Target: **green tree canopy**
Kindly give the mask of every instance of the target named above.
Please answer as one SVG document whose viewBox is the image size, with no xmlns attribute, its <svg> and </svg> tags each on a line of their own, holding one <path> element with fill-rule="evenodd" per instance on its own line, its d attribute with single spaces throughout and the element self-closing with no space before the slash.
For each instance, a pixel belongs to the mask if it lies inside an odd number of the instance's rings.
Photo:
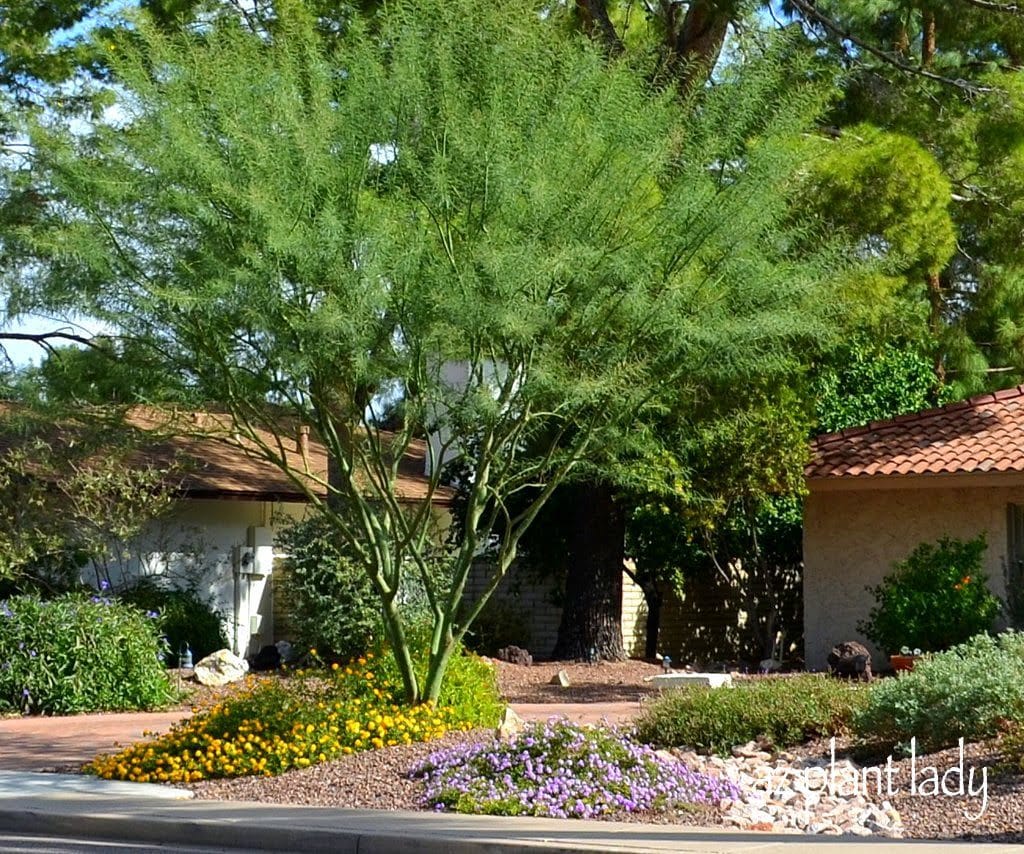
<svg viewBox="0 0 1024 854">
<path fill-rule="evenodd" d="M 68 304 L 106 322 L 120 335 L 151 346 L 152 366 L 191 378 L 200 395 L 221 401 L 232 418 L 223 438 L 257 443 L 261 454 L 290 473 L 374 582 L 410 700 L 436 698 L 447 662 L 483 601 L 457 622 L 471 564 L 494 530 L 503 530 L 489 593 L 515 558 L 520 539 L 554 489 L 587 459 L 608 458 L 635 444 L 650 419 L 789 367 L 794 349 L 824 330 L 831 255 L 795 255 L 786 226 L 799 158 L 789 141 L 822 108 L 821 92 L 809 86 L 779 96 L 780 64 L 770 56 L 734 74 L 689 115 L 624 65 L 608 63 L 582 40 L 569 39 L 521 2 L 486 8 L 466 1 L 411 0 L 388 5 L 370 28 L 354 17 L 340 37 L 325 41 L 301 6 L 280 4 L 272 33 L 227 18 L 182 34 L 161 32 L 141 17 L 111 59 L 127 117 L 83 137 L 36 125 L 32 140 L 55 199 L 45 227 L 24 228 L 19 237 L 43 260 L 10 282 L 23 306 Z M 430 433 L 430 493 L 437 493 L 445 459 L 460 458 L 468 472 L 457 543 L 438 561 L 431 509 L 400 501 L 398 463 L 414 440 Z M 434 614 L 429 670 L 422 684 L 414 671 L 399 602 L 406 572 L 421 576 Z M 312 425 L 327 447 L 335 471 L 320 485 L 287 466 L 291 429 L 284 415 Z M 371 416 L 374 400 L 401 394 L 405 417 L 394 433 L 383 434 Z M 273 431 L 279 441 L 260 444 L 257 428 Z M 513 511 L 512 497 L 527 490 L 533 497 Z"/>
</svg>

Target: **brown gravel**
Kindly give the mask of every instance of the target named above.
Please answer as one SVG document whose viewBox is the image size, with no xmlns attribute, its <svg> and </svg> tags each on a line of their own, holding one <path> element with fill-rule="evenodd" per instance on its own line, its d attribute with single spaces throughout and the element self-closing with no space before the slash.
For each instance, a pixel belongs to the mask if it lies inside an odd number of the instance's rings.
<svg viewBox="0 0 1024 854">
<path fill-rule="evenodd" d="M 405 745 L 353 754 L 336 761 L 267 778 L 249 777 L 193 783 L 188 786 L 197 798 L 353 808 L 399 810 L 420 810 L 421 784 L 406 777 L 410 768 L 433 751 L 465 741 L 486 737 L 487 731 L 454 734 L 431 742 Z"/>
<path fill-rule="evenodd" d="M 573 662 L 552 662 L 536 663 L 529 667 L 496 661 L 499 689 L 503 697 L 510 703 L 540 703 L 631 702 L 653 694 L 657 690 L 642 679 L 661 673 L 661 666 L 642 661 L 629 660 L 621 662 L 600 662 L 592 665 Z M 550 682 L 563 669 L 569 677 L 570 685 L 567 689 Z"/>
<path fill-rule="evenodd" d="M 541 703 L 632 702 L 656 692 L 643 678 L 662 672 L 660 666 L 642 661 L 602 662 L 591 665 L 574 662 L 543 662 L 528 667 L 494 660 L 501 695 L 509 703 Z M 189 672 L 182 676 L 180 683 L 185 695 L 180 708 L 207 708 L 225 699 L 258 679 L 281 678 L 277 673 L 250 674 L 241 682 L 219 687 L 201 686 Z M 571 685 L 566 689 L 550 683 L 560 670 L 566 670 Z M 172 679 L 179 680 L 179 671 L 171 671 Z"/>
</svg>

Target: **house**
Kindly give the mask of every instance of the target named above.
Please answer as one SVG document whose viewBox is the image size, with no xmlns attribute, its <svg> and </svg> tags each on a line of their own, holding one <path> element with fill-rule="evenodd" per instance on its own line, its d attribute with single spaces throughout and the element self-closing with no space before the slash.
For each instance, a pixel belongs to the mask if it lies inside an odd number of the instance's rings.
<svg viewBox="0 0 1024 854">
<path fill-rule="evenodd" d="M 287 584 L 274 543 L 277 531 L 306 514 L 307 495 L 280 467 L 255 453 L 258 444 L 238 437 L 226 416 L 207 412 L 180 412 L 137 407 L 123 413 L 99 413 L 99 417 L 118 416 L 104 423 L 122 435 L 134 433 L 124 464 L 172 472 L 170 485 L 176 498 L 169 512 L 155 519 L 128 542 L 113 541 L 103 570 L 115 588 L 141 576 L 164 576 L 176 583 L 193 585 L 223 616 L 229 643 L 235 651 L 245 656 L 282 637 L 288 627 L 275 622 L 275 603 L 287 600 Z M 327 474 L 327 452 L 306 426 L 296 426 L 285 441 L 267 431 L 256 431 L 257 440 L 280 453 L 294 472 L 309 479 L 314 492 L 323 495 Z M 400 502 L 421 503 L 431 493 L 425 474 L 427 443 L 413 439 L 399 466 L 395 492 Z M 74 424 L 47 424 L 44 434 L 51 445 L 72 444 L 79 440 Z M 440 486 L 431 498 L 441 513 L 453 499 L 452 490 Z M 0 451 L 5 453 L 21 441 L 15 429 L 0 436 Z"/>
<path fill-rule="evenodd" d="M 230 645 L 237 654 L 252 655 L 264 645 L 290 636 L 283 604 L 288 601 L 287 580 L 275 542 L 277 531 L 306 515 L 307 496 L 280 467 L 252 452 L 253 444 L 223 431 L 220 417 L 206 413 L 188 413 L 190 435 L 168 435 L 164 425 L 144 411 L 130 414 L 132 426 L 156 430 L 162 438 L 140 451 L 140 462 L 160 467 L 184 458 L 188 462 L 177 488 L 179 498 L 170 514 L 153 522 L 143 536 L 135 564 L 126 566 L 127 573 L 193 575 L 225 618 Z M 280 449 L 291 471 L 308 473 L 317 494 L 324 495 L 328 465 L 327 451 L 306 426 L 295 426 L 294 435 Z M 413 439 L 400 465 L 395 491 L 399 501 L 418 504 L 430 496 L 429 481 L 425 475 L 427 448 L 423 441 Z M 432 501 L 441 513 L 452 502 L 452 490 L 442 487 L 433 492 Z M 256 431 L 260 441 L 272 448 L 278 447 L 278 437 L 264 431 Z"/>
<path fill-rule="evenodd" d="M 968 540 L 984 532 L 988 545 L 983 564 L 991 591 L 1002 598 L 1021 585 L 1020 565 L 1024 555 L 1024 385 L 945 406 L 816 438 L 805 474 L 808 491 L 804 523 L 804 603 L 805 657 L 808 668 L 825 669 L 827 654 L 836 642 L 861 639 L 855 625 L 866 617 L 875 600 L 866 588 L 877 584 L 920 543 L 947 536 Z M 880 665 L 889 650 L 874 650 Z"/>
<path fill-rule="evenodd" d="M 252 452 L 254 445 L 237 437 L 225 415 L 207 412 L 163 411 L 138 407 L 125 413 L 125 427 L 139 431 L 138 447 L 127 456 L 127 464 L 169 470 L 184 461 L 184 467 L 174 475 L 175 502 L 169 513 L 154 520 L 130 544 L 120 544 L 105 571 L 116 588 L 139 576 L 159 576 L 194 585 L 223 616 L 230 647 L 241 655 L 253 655 L 265 644 L 292 637 L 288 619 L 289 598 L 287 566 L 274 542 L 278 531 L 307 514 L 307 495 L 278 466 Z M 553 650 L 561 615 L 555 582 L 536 578 L 517 564 L 495 592 L 493 613 L 501 614 L 509 624 L 523 626 L 523 641 L 542 658 Z M 308 473 L 318 495 L 325 491 L 315 483 L 327 479 L 327 451 L 306 426 L 296 425 L 282 445 L 270 432 L 258 432 L 258 439 L 272 449 L 279 447 L 293 472 Z M 395 493 L 401 502 L 419 504 L 429 496 L 429 447 L 426 441 L 413 439 L 400 464 Z M 623 594 L 623 633 L 628 653 L 640 656 L 644 650 L 643 594 L 626 575 Z M 488 568 L 483 564 L 469 579 L 466 593 L 469 600 L 481 595 L 488 585 Z M 449 488 L 438 487 L 431 499 L 440 514 L 446 513 L 455 495 Z M 69 437 L 58 428 L 51 441 L 60 443 Z M 0 452 L 10 443 L 7 437 L 0 435 Z"/>
</svg>

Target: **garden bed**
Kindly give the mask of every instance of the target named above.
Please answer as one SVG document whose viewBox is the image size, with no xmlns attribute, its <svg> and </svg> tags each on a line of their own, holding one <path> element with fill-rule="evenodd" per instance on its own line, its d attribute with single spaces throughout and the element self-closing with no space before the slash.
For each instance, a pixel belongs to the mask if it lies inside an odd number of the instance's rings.
<svg viewBox="0 0 1024 854">
<path fill-rule="evenodd" d="M 244 778 L 201 782 L 190 785 L 197 798 L 371 809 L 421 810 L 422 783 L 408 778 L 409 769 L 442 746 L 452 746 L 488 736 L 485 730 L 450 735 L 439 741 L 399 746 L 352 755 L 320 766 L 289 772 L 273 778 Z M 989 801 L 983 817 L 971 822 L 964 813 L 978 811 L 978 798 L 924 797 L 909 794 L 910 759 L 894 760 L 894 787 L 900 792 L 890 800 L 902 819 L 904 838 L 947 839 L 1024 843 L 1024 775 L 997 772 L 1000 759 L 996 742 L 966 745 L 964 762 L 977 768 L 989 766 Z M 673 813 L 644 813 L 616 816 L 616 820 L 650 823 L 713 826 L 722 824 L 721 812 L 707 808 Z M 928 765 L 947 770 L 958 762 L 958 751 L 954 749 L 916 757 L 919 769 Z M 829 743 L 823 740 L 789 751 L 792 757 L 829 759 Z M 836 760 L 848 758 L 847 744 L 839 742 Z"/>
<path fill-rule="evenodd" d="M 827 736 L 769 756 L 753 744 L 740 757 L 709 757 L 686 753 L 685 747 L 671 750 L 696 770 L 744 781 L 746 792 L 766 791 L 763 804 L 744 795 L 739 803 L 717 807 L 688 807 L 677 810 L 614 814 L 616 820 L 794 832 L 881 834 L 913 838 L 1024 842 L 1024 774 L 1005 771 L 998 740 L 967 743 L 964 753 L 965 770 L 975 767 L 979 786 L 982 767 L 988 770 L 988 799 L 981 817 L 970 818 L 981 810 L 981 796 L 922 795 L 911 792 L 912 759 L 893 757 L 892 793 L 861 790 L 810 808 L 809 818 L 800 819 L 796 812 L 805 809 L 803 791 L 792 801 L 792 790 L 776 798 L 771 780 L 796 780 L 810 765 L 830 763 L 830 743 Z M 454 748 L 489 738 L 488 729 L 454 733 L 427 743 L 402 744 L 341 757 L 313 767 L 291 770 L 274 777 L 246 777 L 192 782 L 189 786 L 199 798 L 380 809 L 423 809 L 424 783 L 410 778 L 410 770 L 443 747 Z M 611 703 L 650 701 L 659 694 L 643 679 L 659 672 L 657 665 L 634 661 L 591 665 L 566 662 L 547 662 L 528 667 L 496 662 L 499 689 L 504 700 L 518 704 Z M 810 715 L 808 721 L 828 722 L 829 704 L 811 714 L 802 704 L 774 706 L 795 693 L 807 697 L 831 698 L 841 686 L 818 677 L 792 676 L 792 686 L 772 700 L 770 683 L 766 701 L 782 721 L 787 714 Z M 936 767 L 940 774 L 957 766 L 961 758 L 957 747 L 926 754 L 919 749 L 914 759 L 919 779 L 923 768 Z M 193 686 L 189 703 L 205 709 L 230 697 L 238 686 L 211 689 Z M 887 749 L 872 755 L 859 754 L 854 758 L 863 767 L 886 769 Z M 836 746 L 836 761 L 841 769 L 849 757 L 850 741 L 840 738 Z M 550 683 L 558 670 L 567 671 L 568 689 Z M 838 718 L 817 732 L 825 734 L 845 727 Z M 755 688 L 762 676 L 743 680 Z M 861 694 L 864 686 L 850 685 L 850 690 Z M 260 674 L 258 678 L 279 679 L 277 675 Z M 763 682 L 776 683 L 778 677 L 766 677 Z"/>
</svg>

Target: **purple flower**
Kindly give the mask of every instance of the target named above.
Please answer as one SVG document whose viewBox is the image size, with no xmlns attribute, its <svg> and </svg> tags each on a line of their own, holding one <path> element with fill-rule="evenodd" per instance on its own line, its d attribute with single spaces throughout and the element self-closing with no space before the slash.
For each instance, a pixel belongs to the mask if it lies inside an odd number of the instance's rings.
<svg viewBox="0 0 1024 854">
<path fill-rule="evenodd" d="M 636 743 L 629 735 L 613 728 L 585 729 L 556 718 L 544 724 L 532 724 L 510 743 L 492 740 L 435 752 L 410 773 L 425 781 L 424 802 L 436 809 L 583 818 L 626 812 L 668 811 L 691 803 L 715 803 L 738 794 L 734 784 L 693 772 L 680 762 L 658 756 L 650 747 Z"/>
</svg>

